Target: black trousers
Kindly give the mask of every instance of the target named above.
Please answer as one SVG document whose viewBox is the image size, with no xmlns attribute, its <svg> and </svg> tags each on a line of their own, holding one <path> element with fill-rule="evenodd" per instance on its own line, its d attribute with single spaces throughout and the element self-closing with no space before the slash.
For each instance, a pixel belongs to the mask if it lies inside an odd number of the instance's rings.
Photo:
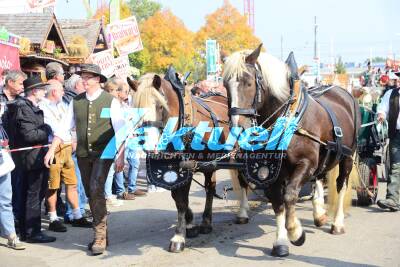
<svg viewBox="0 0 400 267">
<path fill-rule="evenodd" d="M 37 170 L 25 171 L 21 171 L 21 198 L 19 216 L 19 221 L 20 233 L 21 239 L 29 238 L 34 236 L 41 232 L 41 205 L 44 198 L 48 185 L 49 170 L 46 168 Z"/>
</svg>

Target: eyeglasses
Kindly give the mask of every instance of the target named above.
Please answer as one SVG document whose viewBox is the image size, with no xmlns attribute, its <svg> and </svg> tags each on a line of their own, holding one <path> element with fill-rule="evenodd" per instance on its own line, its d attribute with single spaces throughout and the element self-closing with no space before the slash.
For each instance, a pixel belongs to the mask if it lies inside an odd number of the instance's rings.
<svg viewBox="0 0 400 267">
<path fill-rule="evenodd" d="M 82 78 L 81 79 L 85 81 L 95 78 L 95 76 L 88 76 L 84 75 L 80 77 Z"/>
</svg>

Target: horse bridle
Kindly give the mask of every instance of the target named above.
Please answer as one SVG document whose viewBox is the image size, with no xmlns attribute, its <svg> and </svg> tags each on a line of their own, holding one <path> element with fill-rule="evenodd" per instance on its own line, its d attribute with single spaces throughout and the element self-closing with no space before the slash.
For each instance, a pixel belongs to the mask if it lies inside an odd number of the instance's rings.
<svg viewBox="0 0 400 267">
<path fill-rule="evenodd" d="M 252 106 L 252 108 L 245 108 L 231 107 L 228 112 L 228 116 L 239 115 L 255 118 L 255 117 L 259 116 L 257 112 L 257 105 L 262 102 L 262 97 L 261 93 L 266 91 L 263 85 L 263 77 L 259 67 L 257 63 L 253 65 L 254 64 L 248 64 L 248 63 L 245 65 L 255 69 L 256 91 L 253 101 Z"/>
<path fill-rule="evenodd" d="M 162 110 L 162 115 L 161 120 L 153 121 L 144 121 L 141 125 L 141 127 L 153 127 L 158 129 L 162 131 L 163 130 L 165 125 L 164 120 L 164 107 L 162 107 L 163 111 Z M 161 95 L 165 98 L 165 94 L 162 87 L 161 86 L 159 91 Z"/>
</svg>

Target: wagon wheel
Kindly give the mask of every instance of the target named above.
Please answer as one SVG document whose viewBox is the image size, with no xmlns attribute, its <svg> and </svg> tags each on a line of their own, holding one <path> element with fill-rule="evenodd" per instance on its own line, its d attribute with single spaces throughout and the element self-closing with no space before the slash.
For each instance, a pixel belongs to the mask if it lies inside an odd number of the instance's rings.
<svg viewBox="0 0 400 267">
<path fill-rule="evenodd" d="M 365 159 L 361 159 L 358 163 L 358 169 L 361 181 L 361 185 L 357 191 L 358 205 L 363 206 L 368 206 L 376 202 L 378 190 L 377 171 L 377 165 L 375 160 L 371 158 L 367 158 Z"/>
<path fill-rule="evenodd" d="M 388 145 L 384 154 L 383 165 L 384 163 L 384 177 L 385 181 L 387 181 L 391 172 L 391 165 L 390 152 L 389 147 Z"/>
</svg>

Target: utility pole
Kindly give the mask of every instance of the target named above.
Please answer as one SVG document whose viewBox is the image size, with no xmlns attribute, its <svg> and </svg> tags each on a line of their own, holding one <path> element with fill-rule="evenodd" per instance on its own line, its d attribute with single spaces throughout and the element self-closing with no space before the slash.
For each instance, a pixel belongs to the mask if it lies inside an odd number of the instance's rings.
<svg viewBox="0 0 400 267">
<path fill-rule="evenodd" d="M 317 18 L 315 15 L 314 20 L 314 56 L 315 68 L 316 82 L 317 84 L 320 83 L 320 62 L 318 50 L 317 34 L 318 28 L 317 22 Z"/>
<path fill-rule="evenodd" d="M 334 44 L 333 37 L 331 37 L 330 44 L 330 49 L 331 59 L 331 63 L 332 75 L 334 72 L 336 63 L 334 49 Z"/>
</svg>

